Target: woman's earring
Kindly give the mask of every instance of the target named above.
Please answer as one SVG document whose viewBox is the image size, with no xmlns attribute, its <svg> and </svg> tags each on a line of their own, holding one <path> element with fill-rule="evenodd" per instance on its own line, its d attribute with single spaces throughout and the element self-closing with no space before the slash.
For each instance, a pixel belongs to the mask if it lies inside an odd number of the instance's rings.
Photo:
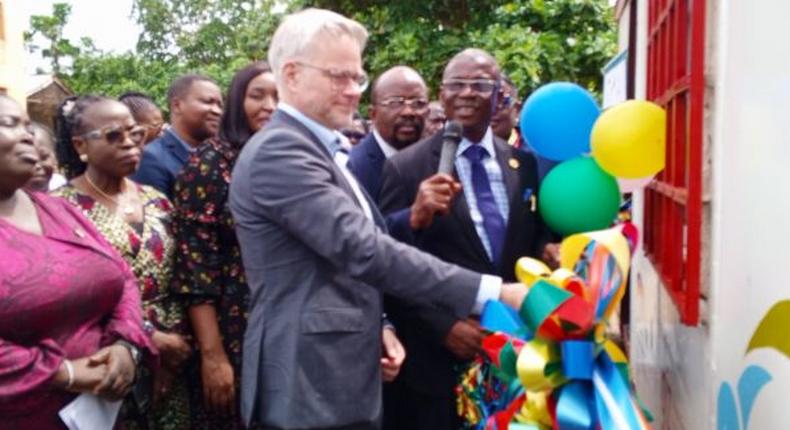
<svg viewBox="0 0 790 430">
<path fill-rule="evenodd" d="M 88 159 L 88 155 L 84 153 L 79 155 L 79 159 L 84 163 L 87 163 Z"/>
</svg>

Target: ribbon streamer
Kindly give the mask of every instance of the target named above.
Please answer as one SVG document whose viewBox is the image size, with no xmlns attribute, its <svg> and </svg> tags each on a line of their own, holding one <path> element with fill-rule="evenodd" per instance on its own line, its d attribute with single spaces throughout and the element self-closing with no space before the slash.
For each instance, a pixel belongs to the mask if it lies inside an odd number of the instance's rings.
<svg viewBox="0 0 790 430">
<path fill-rule="evenodd" d="M 496 405 L 477 395 L 475 399 L 465 398 L 471 409 L 486 412 L 467 420 L 467 427 L 483 430 L 595 430 L 602 429 L 635 430 L 649 429 L 648 412 L 644 411 L 630 384 L 627 360 L 621 349 L 604 335 L 607 322 L 619 305 L 625 291 L 631 252 L 635 248 L 636 233 L 630 224 L 625 232 L 618 227 L 570 236 L 561 245 L 561 268 L 553 272 L 540 261 L 529 258 L 521 258 L 516 265 L 517 278 L 531 288 L 518 314 L 497 301 L 487 304 L 482 315 L 482 326 L 492 333 L 483 341 L 485 357 L 476 369 L 470 369 L 466 377 L 472 377 L 488 364 L 495 369 L 490 373 L 499 383 L 505 395 L 489 397 L 498 401 Z M 496 384 L 488 384 L 487 389 L 492 390 Z"/>
</svg>

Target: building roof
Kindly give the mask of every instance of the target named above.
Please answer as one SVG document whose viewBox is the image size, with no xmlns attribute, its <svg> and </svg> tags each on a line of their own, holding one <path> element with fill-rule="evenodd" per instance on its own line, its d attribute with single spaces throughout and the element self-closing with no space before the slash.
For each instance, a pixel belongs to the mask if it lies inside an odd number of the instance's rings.
<svg viewBox="0 0 790 430">
<path fill-rule="evenodd" d="M 53 84 L 61 88 L 66 94 L 73 94 L 73 91 L 68 86 L 55 76 L 50 74 L 42 74 L 38 75 L 33 75 L 28 77 L 28 85 L 26 89 L 26 96 L 30 97 L 42 90 Z"/>
</svg>

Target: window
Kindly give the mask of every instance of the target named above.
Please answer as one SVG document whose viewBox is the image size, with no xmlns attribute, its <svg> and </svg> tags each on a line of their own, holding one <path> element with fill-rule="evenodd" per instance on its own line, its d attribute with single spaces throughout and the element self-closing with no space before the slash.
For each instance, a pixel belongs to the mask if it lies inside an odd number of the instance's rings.
<svg viewBox="0 0 790 430">
<path fill-rule="evenodd" d="M 699 319 L 700 269 L 702 200 L 701 200 L 704 91 L 705 0 L 649 0 L 648 23 L 647 98 L 665 107 L 667 114 L 667 138 L 666 167 L 645 192 L 645 249 L 678 309 L 682 323 L 695 326 Z"/>
</svg>

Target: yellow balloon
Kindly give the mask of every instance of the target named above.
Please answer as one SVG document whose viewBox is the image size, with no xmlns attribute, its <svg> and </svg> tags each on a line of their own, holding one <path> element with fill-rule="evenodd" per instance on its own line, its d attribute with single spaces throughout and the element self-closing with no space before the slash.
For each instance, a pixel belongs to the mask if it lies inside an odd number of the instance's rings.
<svg viewBox="0 0 790 430">
<path fill-rule="evenodd" d="M 643 178 L 657 173 L 665 167 L 666 133 L 666 111 L 652 102 L 641 100 L 628 100 L 604 111 L 597 120 L 591 132 L 591 146 L 592 156 L 602 169 L 615 177 L 626 178 Z"/>
</svg>

